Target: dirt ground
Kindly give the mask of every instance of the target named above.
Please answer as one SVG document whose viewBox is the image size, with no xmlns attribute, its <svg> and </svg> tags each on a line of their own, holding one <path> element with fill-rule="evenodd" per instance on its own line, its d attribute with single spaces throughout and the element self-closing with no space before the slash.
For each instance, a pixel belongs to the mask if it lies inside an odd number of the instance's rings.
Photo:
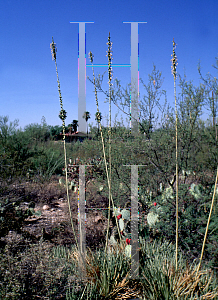
<svg viewBox="0 0 218 300">
<path fill-rule="evenodd" d="M 59 184 L 59 177 L 53 176 L 50 183 L 42 184 L 32 182 L 18 183 L 9 188 L 13 191 L 13 195 L 24 197 L 27 201 L 22 202 L 22 210 L 27 209 L 30 202 L 31 201 L 35 203 L 35 211 L 41 211 L 41 216 L 34 215 L 25 219 L 22 227 L 21 234 L 34 242 L 39 241 L 42 237 L 54 245 L 64 245 L 69 246 L 75 243 L 75 239 L 71 225 L 69 210 L 65 188 Z M 86 246 L 94 250 L 95 248 L 103 247 L 105 240 L 105 234 L 107 226 L 107 219 L 103 214 L 102 210 L 97 208 L 108 208 L 108 200 L 97 193 L 97 189 L 91 180 L 86 183 Z M 78 193 L 71 190 L 69 192 L 72 217 L 75 231 L 78 239 Z M 7 236 L 0 238 L 7 243 L 14 233 L 10 231 Z"/>
</svg>

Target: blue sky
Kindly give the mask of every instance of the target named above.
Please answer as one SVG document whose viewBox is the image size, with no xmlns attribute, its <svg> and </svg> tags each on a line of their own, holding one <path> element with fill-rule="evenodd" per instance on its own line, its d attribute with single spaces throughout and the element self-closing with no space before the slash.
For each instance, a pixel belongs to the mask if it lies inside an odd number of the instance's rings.
<svg viewBox="0 0 218 300">
<path fill-rule="evenodd" d="M 54 63 L 51 58 L 50 47 L 52 35 L 57 46 L 57 61 L 64 108 L 68 113 L 67 124 L 78 118 L 78 24 L 70 24 L 71 21 L 92 21 L 96 23 L 86 25 L 86 58 L 90 49 L 94 54 L 94 63 L 102 64 L 107 63 L 106 53 L 108 33 L 110 32 L 113 45 L 113 64 L 130 64 L 130 25 L 122 22 L 133 21 L 147 22 L 147 24 L 139 24 L 139 76 L 146 82 L 149 74 L 153 68 L 154 63 L 161 72 L 164 78 L 163 88 L 167 91 L 167 99 L 173 106 L 173 79 L 170 62 L 172 50 L 172 43 L 173 37 L 177 44 L 176 52 L 178 59 L 178 71 L 182 76 L 185 70 L 188 80 L 192 80 L 196 86 L 200 83 L 197 68 L 199 58 L 201 62 L 203 75 L 209 72 L 217 76 L 216 72 L 212 67 L 218 54 L 218 17 L 218 0 L 201 1 L 191 0 L 162 0 L 154 1 L 142 0 L 138 1 L 126 0 L 107 1 L 101 0 L 86 1 L 80 0 L 57 0 L 53 1 L 47 0 L 30 1 L 20 0 L 2 0 L 0 4 L 0 110 L 0 116 L 8 115 L 10 120 L 19 119 L 19 123 L 22 128 L 31 123 L 40 123 L 43 115 L 49 125 L 56 125 L 61 124 L 58 115 L 60 108 Z M 87 80 L 86 91 L 87 111 L 91 112 L 91 121 L 95 125 L 94 115 L 96 111 L 95 100 L 92 84 Z M 130 81 L 130 68 L 114 68 L 114 78 L 119 78 L 125 87 Z M 104 97 L 99 95 L 100 110 L 104 117 L 108 112 L 108 104 L 104 104 Z M 101 68 L 95 68 L 96 73 L 102 73 L 107 69 Z M 117 108 L 112 105 L 113 115 L 117 112 Z M 87 75 L 91 76 L 91 69 L 87 68 Z M 140 84 L 140 95 L 145 92 Z M 107 73 L 104 87 L 107 88 Z"/>
</svg>

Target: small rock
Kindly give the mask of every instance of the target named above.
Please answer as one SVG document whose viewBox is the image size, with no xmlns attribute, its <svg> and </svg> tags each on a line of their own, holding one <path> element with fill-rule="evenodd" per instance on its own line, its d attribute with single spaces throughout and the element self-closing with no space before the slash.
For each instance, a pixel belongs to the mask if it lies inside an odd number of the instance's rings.
<svg viewBox="0 0 218 300">
<path fill-rule="evenodd" d="M 45 205 L 41 208 L 44 210 L 48 210 L 49 208 L 49 206 L 47 205 Z"/>
</svg>

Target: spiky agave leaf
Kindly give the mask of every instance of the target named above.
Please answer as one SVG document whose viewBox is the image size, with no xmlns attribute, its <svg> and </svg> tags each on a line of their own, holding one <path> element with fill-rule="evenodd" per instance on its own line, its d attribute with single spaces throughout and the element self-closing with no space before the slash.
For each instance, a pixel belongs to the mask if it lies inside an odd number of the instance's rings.
<svg viewBox="0 0 218 300">
<path fill-rule="evenodd" d="M 197 265 L 194 263 L 190 266 L 183 260 L 181 252 L 178 258 L 178 268 L 176 271 L 175 250 L 175 246 L 171 243 L 165 242 L 163 243 L 157 242 L 150 244 L 143 242 L 141 248 L 146 260 L 145 267 L 143 268 L 142 275 L 144 278 L 143 282 L 145 299 L 181 299 L 185 300 L 196 299 L 216 299 L 218 295 L 218 289 L 216 279 L 213 278 L 211 272 L 201 270 L 197 273 Z"/>
</svg>

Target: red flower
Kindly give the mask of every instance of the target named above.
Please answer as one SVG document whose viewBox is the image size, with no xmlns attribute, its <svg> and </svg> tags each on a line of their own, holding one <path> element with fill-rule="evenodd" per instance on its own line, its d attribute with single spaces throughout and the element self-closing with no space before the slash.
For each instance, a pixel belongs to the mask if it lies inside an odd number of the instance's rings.
<svg viewBox="0 0 218 300">
<path fill-rule="evenodd" d="M 127 238 L 126 240 L 126 244 L 129 245 L 130 245 L 130 241 L 132 240 Z"/>
<path fill-rule="evenodd" d="M 158 203 L 154 202 L 154 206 L 158 205 L 156 204 Z"/>
<path fill-rule="evenodd" d="M 122 214 L 119 214 L 117 217 L 118 221 L 122 216 Z"/>
</svg>

